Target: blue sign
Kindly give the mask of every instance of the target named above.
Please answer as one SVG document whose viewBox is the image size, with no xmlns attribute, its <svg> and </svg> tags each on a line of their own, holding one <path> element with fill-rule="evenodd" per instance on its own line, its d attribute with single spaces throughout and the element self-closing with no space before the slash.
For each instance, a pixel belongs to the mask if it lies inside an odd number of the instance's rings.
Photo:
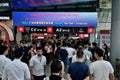
<svg viewBox="0 0 120 80">
<path fill-rule="evenodd" d="M 65 4 L 74 3 L 81 2 L 85 2 L 96 1 L 98 0 L 12 0 L 12 7 L 15 8 L 23 8 L 32 7 L 43 6 L 54 5 Z"/>
<path fill-rule="evenodd" d="M 50 26 L 65 27 L 97 27 L 97 12 L 13 12 L 13 25 L 16 26 Z"/>
</svg>

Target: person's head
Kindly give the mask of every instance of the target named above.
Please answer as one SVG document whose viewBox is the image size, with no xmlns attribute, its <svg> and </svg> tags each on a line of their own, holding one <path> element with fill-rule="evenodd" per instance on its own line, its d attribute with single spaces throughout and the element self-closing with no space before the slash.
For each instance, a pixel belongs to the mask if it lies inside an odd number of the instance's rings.
<svg viewBox="0 0 120 80">
<path fill-rule="evenodd" d="M 62 42 L 62 46 L 65 47 L 67 46 L 65 42 Z"/>
<path fill-rule="evenodd" d="M 24 41 L 20 41 L 20 46 L 23 47 L 24 47 L 25 42 Z"/>
<path fill-rule="evenodd" d="M 78 50 L 82 50 L 83 48 L 80 44 L 77 49 Z"/>
<path fill-rule="evenodd" d="M 72 47 L 70 43 L 67 43 L 67 45 L 68 47 Z"/>
<path fill-rule="evenodd" d="M 15 49 L 14 53 L 15 55 L 16 60 L 17 59 L 21 59 L 23 56 L 23 52 L 18 48 L 19 49 Z"/>
<path fill-rule="evenodd" d="M 87 49 L 88 47 L 88 45 L 86 43 L 84 46 L 84 49 Z"/>
<path fill-rule="evenodd" d="M 97 43 L 93 42 L 92 41 L 92 46 L 93 48 L 97 47 Z"/>
<path fill-rule="evenodd" d="M 42 47 L 37 47 L 36 49 L 38 57 L 39 56 L 41 56 L 43 52 Z"/>
<path fill-rule="evenodd" d="M 32 46 L 35 50 L 37 46 L 37 45 L 34 41 L 32 44 Z"/>
<path fill-rule="evenodd" d="M 83 58 L 83 54 L 84 54 L 83 50 L 78 50 L 76 54 L 77 59 L 82 59 Z"/>
<path fill-rule="evenodd" d="M 107 44 L 105 42 L 102 47 L 104 48 L 108 48 Z"/>
<path fill-rule="evenodd" d="M 56 60 L 60 60 L 60 55 L 57 53 L 55 53 L 53 59 L 53 60 L 58 61 Z"/>
<path fill-rule="evenodd" d="M 91 45 L 91 43 L 88 43 L 89 48 Z"/>
<path fill-rule="evenodd" d="M 61 69 L 62 71 L 62 66 L 60 61 L 53 61 L 51 65 L 51 73 L 60 73 Z"/>
<path fill-rule="evenodd" d="M 9 48 L 6 46 L 1 45 L 0 48 L 0 55 L 8 55 Z"/>
<path fill-rule="evenodd" d="M 97 47 L 94 49 L 94 55 L 96 59 L 98 59 L 102 57 L 103 57 L 103 50 Z"/>
</svg>

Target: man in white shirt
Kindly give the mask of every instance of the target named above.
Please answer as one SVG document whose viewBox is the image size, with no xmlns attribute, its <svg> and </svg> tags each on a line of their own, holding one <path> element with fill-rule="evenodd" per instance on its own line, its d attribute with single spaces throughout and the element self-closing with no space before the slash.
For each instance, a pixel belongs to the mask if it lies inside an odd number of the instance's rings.
<svg viewBox="0 0 120 80">
<path fill-rule="evenodd" d="M 71 63 L 73 55 L 75 54 L 75 48 L 74 50 L 71 46 L 71 44 L 67 44 L 68 47 L 66 49 L 68 53 L 68 58 L 70 63 Z"/>
<path fill-rule="evenodd" d="M 32 78 L 34 78 L 34 80 L 43 80 L 45 76 L 45 69 L 46 61 L 46 57 L 42 55 L 43 52 L 41 47 L 37 47 L 36 52 L 37 50 L 37 55 L 33 56 L 30 61 L 30 67 L 32 75 Z"/>
<path fill-rule="evenodd" d="M 21 57 L 22 59 L 23 53 L 19 50 L 21 49 L 16 49 L 15 52 L 15 59 L 11 62 L 6 64 L 5 68 L 3 73 L 2 80 L 30 80 L 30 72 L 28 67 L 26 63 L 21 62 Z"/>
<path fill-rule="evenodd" d="M 90 66 L 90 68 L 91 80 L 92 80 L 93 77 L 93 80 L 114 80 L 114 71 L 112 65 L 107 61 L 103 60 L 103 50 L 99 48 L 95 48 L 94 55 L 97 60 L 98 61 L 93 62 Z"/>
<path fill-rule="evenodd" d="M 7 65 L 5 64 L 10 62 L 12 61 L 5 56 L 9 54 L 8 53 L 9 48 L 6 46 L 0 46 L 0 80 L 2 80 L 3 70 L 4 72 L 4 66 Z"/>
</svg>

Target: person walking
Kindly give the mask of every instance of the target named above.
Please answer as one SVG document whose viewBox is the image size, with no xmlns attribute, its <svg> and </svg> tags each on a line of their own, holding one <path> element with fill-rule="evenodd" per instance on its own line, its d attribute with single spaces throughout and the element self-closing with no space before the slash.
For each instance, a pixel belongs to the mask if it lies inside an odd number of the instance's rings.
<svg viewBox="0 0 120 80">
<path fill-rule="evenodd" d="M 90 70 L 91 78 L 90 80 L 92 80 L 93 77 L 93 80 L 114 80 L 114 71 L 112 65 L 111 66 L 110 62 L 103 60 L 103 50 L 99 48 L 95 48 L 94 53 L 94 55 L 97 60 L 98 61 L 93 62 L 90 66 Z"/>
<path fill-rule="evenodd" d="M 11 62 L 6 64 L 5 67 L 2 78 L 2 80 L 30 80 L 30 72 L 28 67 L 26 63 L 22 62 L 21 61 L 21 60 L 23 56 L 23 53 L 19 50 L 21 49 L 16 49 L 15 52 L 15 59 Z"/>
<path fill-rule="evenodd" d="M 3 70 L 4 72 L 4 67 L 6 64 L 7 63 L 11 62 L 11 60 L 5 56 L 9 54 L 8 53 L 9 48 L 6 46 L 2 46 L 1 44 L 0 49 L 0 80 L 2 80 Z"/>
<path fill-rule="evenodd" d="M 89 68 L 83 61 L 83 56 L 84 54 L 82 50 L 78 50 L 76 54 L 76 62 L 73 63 L 69 66 L 68 71 L 68 75 L 67 73 L 68 80 L 89 80 L 90 73 Z"/>
<path fill-rule="evenodd" d="M 43 80 L 45 76 L 45 69 L 46 61 L 46 57 L 42 55 L 43 52 L 41 47 L 37 47 L 36 49 L 37 53 L 37 55 L 35 55 L 31 58 L 30 62 L 30 66 L 29 64 L 31 72 L 31 77 L 32 75 L 33 80 Z"/>
</svg>

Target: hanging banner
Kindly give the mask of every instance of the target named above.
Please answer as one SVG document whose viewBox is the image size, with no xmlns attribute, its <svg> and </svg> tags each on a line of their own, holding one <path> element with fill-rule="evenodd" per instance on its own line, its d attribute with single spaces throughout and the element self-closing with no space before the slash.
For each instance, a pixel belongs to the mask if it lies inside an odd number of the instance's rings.
<svg viewBox="0 0 120 80">
<path fill-rule="evenodd" d="M 89 27 L 89 26 L 93 27 L 97 27 L 97 12 L 80 12 L 82 13 L 78 12 L 13 12 L 12 17 L 13 15 L 13 25 L 16 26 L 51 26 L 64 27 L 68 26 L 69 27 Z"/>
</svg>

